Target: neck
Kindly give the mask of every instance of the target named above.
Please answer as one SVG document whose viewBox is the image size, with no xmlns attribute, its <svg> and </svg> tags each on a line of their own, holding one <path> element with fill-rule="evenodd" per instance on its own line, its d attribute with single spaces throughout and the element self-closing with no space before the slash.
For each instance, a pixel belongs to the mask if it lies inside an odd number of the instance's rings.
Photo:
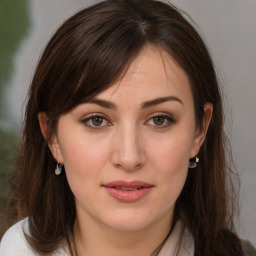
<svg viewBox="0 0 256 256">
<path fill-rule="evenodd" d="M 126 256 L 134 255 L 147 256 L 151 255 L 154 250 L 164 241 L 170 231 L 172 220 L 171 216 L 165 216 L 164 218 L 143 229 L 134 231 L 125 231 L 115 230 L 101 223 L 96 222 L 87 220 L 86 224 L 78 218 L 77 219 L 74 226 L 74 238 L 77 254 L 77 256 L 84 255 L 97 256 L 95 255 L 115 256 L 119 255 Z"/>
</svg>

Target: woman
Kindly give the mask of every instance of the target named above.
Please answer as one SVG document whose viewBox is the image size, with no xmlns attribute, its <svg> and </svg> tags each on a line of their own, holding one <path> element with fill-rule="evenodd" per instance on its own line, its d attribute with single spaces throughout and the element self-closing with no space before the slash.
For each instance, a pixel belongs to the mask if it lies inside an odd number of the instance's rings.
<svg viewBox="0 0 256 256">
<path fill-rule="evenodd" d="M 223 130 L 222 102 L 212 61 L 200 36 L 175 7 L 158 1 L 123 1 L 107 0 L 82 10 L 64 23 L 50 40 L 38 64 L 29 92 L 22 139 L 19 151 L 15 184 L 19 222 L 9 229 L 1 241 L 0 255 L 160 255 L 247 255 L 246 248 L 235 232 L 234 221 L 236 205 L 235 196 L 230 178 L 233 173 L 225 163 L 226 140 Z"/>
</svg>

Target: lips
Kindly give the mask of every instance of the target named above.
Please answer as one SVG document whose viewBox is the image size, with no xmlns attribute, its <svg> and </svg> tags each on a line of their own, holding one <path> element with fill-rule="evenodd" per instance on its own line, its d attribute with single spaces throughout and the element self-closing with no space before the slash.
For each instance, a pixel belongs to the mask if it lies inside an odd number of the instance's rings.
<svg viewBox="0 0 256 256">
<path fill-rule="evenodd" d="M 141 187 L 127 187 L 121 186 L 123 187 L 114 187 L 115 189 L 127 191 L 132 191 L 137 190 L 143 188 Z"/>
<path fill-rule="evenodd" d="M 146 183 L 141 181 L 136 181 L 128 182 L 120 180 L 116 181 L 105 184 L 103 186 L 106 190 L 110 196 L 122 202 L 124 202 L 129 203 L 138 201 L 143 198 L 148 194 L 150 193 L 154 186 L 151 184 Z"/>
</svg>

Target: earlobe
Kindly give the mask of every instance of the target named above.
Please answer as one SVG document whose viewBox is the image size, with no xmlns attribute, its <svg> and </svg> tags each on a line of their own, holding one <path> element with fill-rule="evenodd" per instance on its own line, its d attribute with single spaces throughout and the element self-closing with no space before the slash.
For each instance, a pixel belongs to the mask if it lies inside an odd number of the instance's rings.
<svg viewBox="0 0 256 256">
<path fill-rule="evenodd" d="M 48 146 L 50 149 L 54 158 L 57 162 L 61 162 L 60 161 L 58 158 L 58 153 L 59 149 L 57 141 L 55 136 L 53 136 L 48 142 Z"/>
<path fill-rule="evenodd" d="M 45 112 L 40 112 L 38 115 L 39 124 L 41 131 L 42 134 L 45 140 L 47 141 L 49 149 L 50 149 L 54 158 L 58 161 L 60 161 L 60 159 L 58 159 L 58 155 L 59 147 L 58 145 L 56 136 L 51 136 L 51 139 L 49 136 L 48 118 Z"/>
<path fill-rule="evenodd" d="M 194 144 L 193 149 L 191 152 L 191 158 L 195 157 L 198 153 L 205 139 L 208 129 L 212 116 L 213 110 L 213 106 L 211 103 L 207 102 L 204 106 L 204 115 L 201 126 L 197 128 L 196 133 L 194 140 Z"/>
<path fill-rule="evenodd" d="M 58 163 L 57 166 L 57 168 L 59 164 L 62 165 L 63 165 L 63 159 L 61 151 L 56 135 L 55 135 L 49 140 L 48 145 L 51 151 L 54 158 L 57 162 Z"/>
</svg>

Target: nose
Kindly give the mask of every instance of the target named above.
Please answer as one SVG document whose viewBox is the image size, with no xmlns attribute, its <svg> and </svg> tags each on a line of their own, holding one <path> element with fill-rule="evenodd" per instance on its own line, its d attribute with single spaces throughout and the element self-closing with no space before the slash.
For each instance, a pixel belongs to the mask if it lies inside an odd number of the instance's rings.
<svg viewBox="0 0 256 256">
<path fill-rule="evenodd" d="M 125 171 L 130 172 L 137 171 L 145 165 L 146 159 L 145 151 L 143 149 L 143 145 L 142 140 L 139 129 L 135 127 L 127 126 L 119 128 L 115 135 L 113 143 L 112 164 L 116 167 Z"/>
</svg>

